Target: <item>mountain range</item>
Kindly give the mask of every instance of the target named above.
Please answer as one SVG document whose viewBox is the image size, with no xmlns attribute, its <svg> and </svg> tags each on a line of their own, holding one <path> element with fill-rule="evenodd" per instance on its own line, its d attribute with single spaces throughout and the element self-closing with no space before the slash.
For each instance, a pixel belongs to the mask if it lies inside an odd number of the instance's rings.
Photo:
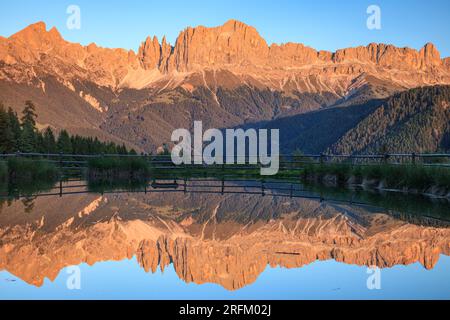
<svg viewBox="0 0 450 320">
<path fill-rule="evenodd" d="M 254 28 L 236 20 L 230 20 L 221 26 L 188 28 L 180 33 L 174 45 L 169 44 L 164 38 L 149 37 L 143 41 L 137 53 L 131 50 L 102 48 L 94 44 L 84 46 L 64 40 L 56 28 L 48 30 L 43 22 L 34 23 L 8 38 L 0 37 L 0 101 L 19 112 L 27 99 L 35 102 L 38 116 L 38 128 L 68 129 L 70 133 L 96 136 L 102 139 L 122 143 L 141 151 L 154 151 L 163 144 L 169 142 L 172 131 L 177 128 L 191 128 L 194 120 L 202 120 L 205 127 L 226 128 L 240 126 L 279 126 L 282 137 L 290 137 L 281 141 L 282 150 L 289 152 L 298 148 L 310 152 L 322 152 L 328 150 L 339 152 L 373 152 L 376 147 L 353 145 L 344 148 L 338 146 L 340 140 L 349 142 L 350 130 L 361 130 L 365 120 L 396 94 L 419 87 L 442 86 L 444 92 L 450 81 L 450 58 L 441 58 L 436 46 L 429 43 L 419 50 L 372 43 L 367 46 L 342 49 L 335 52 L 319 51 L 299 43 L 268 44 Z M 446 128 L 431 129 L 422 134 L 438 132 L 443 143 L 411 146 L 420 151 L 434 151 L 446 146 Z M 440 102 L 443 109 L 447 111 L 448 100 L 446 95 Z M 311 145 L 307 139 L 323 141 Z M 325 127 L 331 123 L 337 123 L 337 128 Z M 305 131 L 304 126 L 315 129 Z"/>
<path fill-rule="evenodd" d="M 146 272 L 164 270 L 172 264 L 179 278 L 186 282 L 218 284 L 229 290 L 237 290 L 254 282 L 267 267 L 299 268 L 316 261 L 334 260 L 340 263 L 385 268 L 419 262 L 425 269 L 433 269 L 441 255 L 450 255 L 450 232 L 448 222 L 418 215 L 406 215 L 421 222 L 416 223 L 400 218 L 392 211 L 388 213 L 379 209 L 297 198 L 250 195 L 228 195 L 171 193 L 123 194 L 108 195 L 80 194 L 57 197 L 38 197 L 34 199 L 0 203 L 0 270 L 5 270 L 34 286 L 42 286 L 46 278 L 54 281 L 64 267 L 86 263 L 91 266 L 101 261 L 119 261 L 136 257 L 138 263 Z"/>
</svg>

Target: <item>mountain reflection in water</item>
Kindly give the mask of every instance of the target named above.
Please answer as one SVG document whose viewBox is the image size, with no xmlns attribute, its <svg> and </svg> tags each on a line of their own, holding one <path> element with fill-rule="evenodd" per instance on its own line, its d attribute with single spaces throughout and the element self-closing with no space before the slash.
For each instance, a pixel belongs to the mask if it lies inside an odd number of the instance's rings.
<svg viewBox="0 0 450 320">
<path fill-rule="evenodd" d="M 415 219 L 405 219 L 404 213 L 343 203 L 280 196 L 252 194 L 212 194 L 181 192 L 131 193 L 88 193 L 19 199 L 0 202 L 0 269 L 5 270 L 34 286 L 41 287 L 46 277 L 53 281 L 64 267 L 86 263 L 90 265 L 98 262 L 123 260 L 135 257 L 140 266 L 148 273 L 172 266 L 179 278 L 186 282 L 218 284 L 228 290 L 237 290 L 255 282 L 267 266 L 274 267 L 299 268 L 318 260 L 333 260 L 347 264 L 386 267 L 419 263 L 426 269 L 433 269 L 441 255 L 450 255 L 450 229 L 446 220 L 415 216 Z"/>
</svg>

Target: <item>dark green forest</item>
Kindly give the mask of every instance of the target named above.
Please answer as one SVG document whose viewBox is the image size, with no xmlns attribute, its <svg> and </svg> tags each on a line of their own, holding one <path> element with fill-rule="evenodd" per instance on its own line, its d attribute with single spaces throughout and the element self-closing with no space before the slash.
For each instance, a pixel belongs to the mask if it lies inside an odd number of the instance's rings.
<svg viewBox="0 0 450 320">
<path fill-rule="evenodd" d="M 362 154 L 407 152 L 426 153 L 442 151 L 446 152 L 450 150 L 450 86 L 433 86 L 413 89 L 396 94 L 385 102 L 348 132 L 326 151 L 336 154 Z"/>
<path fill-rule="evenodd" d="M 28 153 L 42 153 L 85 154 L 135 154 L 135 150 L 129 150 L 123 145 L 118 145 L 112 142 L 102 142 L 95 138 L 76 135 L 70 135 L 66 130 L 62 130 L 57 134 L 49 127 L 42 131 L 39 131 L 36 126 L 37 115 L 35 111 L 35 107 L 32 101 L 26 101 L 20 118 L 11 108 L 5 109 L 4 105 L 0 102 L 0 153 L 13 153 L 17 152 Z"/>
</svg>

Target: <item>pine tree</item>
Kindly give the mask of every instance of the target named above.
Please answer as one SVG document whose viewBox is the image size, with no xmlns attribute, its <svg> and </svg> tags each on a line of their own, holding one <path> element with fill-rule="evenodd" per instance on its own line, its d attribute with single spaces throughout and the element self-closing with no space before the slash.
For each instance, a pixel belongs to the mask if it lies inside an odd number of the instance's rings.
<svg viewBox="0 0 450 320">
<path fill-rule="evenodd" d="M 27 122 L 23 125 L 23 127 L 19 141 L 19 149 L 21 152 L 28 153 L 36 152 L 37 141 L 36 140 L 37 136 L 34 128 L 31 123 Z"/>
<path fill-rule="evenodd" d="M 46 153 L 56 153 L 58 150 L 56 143 L 55 137 L 50 127 L 47 127 L 43 134 L 43 152 Z"/>
<path fill-rule="evenodd" d="M 18 151 L 19 149 L 19 142 L 21 134 L 21 128 L 19 120 L 17 114 L 10 108 L 8 108 L 8 116 L 11 129 L 13 137 L 13 151 Z"/>
<path fill-rule="evenodd" d="M 78 135 L 72 136 L 68 134 L 66 130 L 62 130 L 57 140 L 50 127 L 46 128 L 43 132 L 39 132 L 36 128 L 36 119 L 35 106 L 31 101 L 27 101 L 20 122 L 16 113 L 10 107 L 6 112 L 0 103 L 0 152 L 11 152 L 19 151 L 28 153 L 32 152 L 47 153 L 54 153 L 58 152 L 78 154 L 98 154 L 102 153 L 119 154 L 136 154 L 134 150 L 128 151 L 124 144 L 118 145 L 112 142 L 100 142 L 97 137 L 83 137 Z"/>
<path fill-rule="evenodd" d="M 0 153 L 9 153 L 14 152 L 15 144 L 14 137 L 11 126 L 10 120 L 8 114 L 5 110 L 3 104 L 0 103 Z"/>
<path fill-rule="evenodd" d="M 66 130 L 62 130 L 59 135 L 57 142 L 57 147 L 59 152 L 66 154 L 71 154 L 72 152 L 72 144 L 71 139 L 69 135 Z"/>
<path fill-rule="evenodd" d="M 28 100 L 25 103 L 25 107 L 22 113 L 23 115 L 21 119 L 23 127 L 26 124 L 30 124 L 34 129 L 36 126 L 36 120 L 37 116 L 35 111 L 35 107 L 32 101 Z"/>
<path fill-rule="evenodd" d="M 36 149 L 35 147 L 36 152 L 41 153 L 46 153 L 44 146 L 44 138 L 42 132 L 36 132 L 35 138 L 36 144 Z"/>
<path fill-rule="evenodd" d="M 118 154 L 127 154 L 127 150 L 124 144 L 120 145 L 122 146 L 117 147 L 117 150 Z"/>
<path fill-rule="evenodd" d="M 22 131 L 19 140 L 19 148 L 21 152 L 29 153 L 38 151 L 37 148 L 37 141 L 38 139 L 36 127 L 36 118 L 37 116 L 35 112 L 35 107 L 33 103 L 28 99 L 25 103 L 25 107 L 22 113 L 21 123 Z"/>
</svg>

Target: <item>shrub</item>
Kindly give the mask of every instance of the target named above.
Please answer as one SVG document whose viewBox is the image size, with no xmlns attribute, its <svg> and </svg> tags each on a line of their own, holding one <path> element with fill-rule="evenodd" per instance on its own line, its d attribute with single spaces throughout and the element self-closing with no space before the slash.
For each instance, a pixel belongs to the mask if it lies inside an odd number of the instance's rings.
<svg viewBox="0 0 450 320">
<path fill-rule="evenodd" d="M 384 182 L 386 186 L 392 188 L 396 188 L 401 186 L 402 179 L 404 175 L 404 168 L 400 166 L 392 165 L 381 165 L 380 168 L 380 176 L 379 178 Z"/>
<path fill-rule="evenodd" d="M 149 164 L 144 158 L 138 157 L 96 157 L 98 158 L 93 158 L 88 161 L 89 179 L 104 179 L 108 180 L 113 179 L 128 179 L 137 180 L 148 177 L 150 169 Z"/>
<path fill-rule="evenodd" d="M 379 179 L 382 175 L 381 165 L 366 165 L 361 168 L 361 170 L 363 178 L 368 179 Z"/>
<path fill-rule="evenodd" d="M 446 188 L 446 189 L 450 190 L 450 168 L 437 168 L 434 170 L 433 179 L 435 184 L 440 187 Z"/>
<path fill-rule="evenodd" d="M 4 161 L 0 161 L 0 183 L 6 182 L 8 173 L 6 163 Z"/>
<path fill-rule="evenodd" d="M 351 175 L 351 166 L 347 164 L 333 164 L 335 165 L 331 165 L 331 167 L 329 171 L 330 174 L 336 175 L 337 178 L 339 183 L 344 183 L 348 180 Z"/>
<path fill-rule="evenodd" d="M 410 165 L 403 168 L 404 172 L 402 182 L 402 186 L 417 189 L 425 189 L 433 185 L 433 180 L 432 175 L 435 169 L 426 167 L 419 165 Z"/>
<path fill-rule="evenodd" d="M 57 167 L 53 164 L 42 159 L 34 159 L 18 158 L 16 157 L 8 159 L 7 166 L 8 170 L 8 174 L 10 182 L 14 183 L 19 182 L 31 182 L 39 180 L 42 181 L 52 181 L 57 179 L 59 175 L 59 171 Z"/>
<path fill-rule="evenodd" d="M 388 188 L 408 188 L 424 190 L 434 185 L 450 190 L 450 168 L 434 167 L 428 167 L 421 165 L 391 165 L 387 164 L 359 165 L 351 166 L 343 164 L 324 164 L 320 165 L 309 165 L 305 166 L 302 178 L 312 180 L 321 181 L 324 176 L 328 174 L 336 176 L 340 184 L 344 183 L 352 176 L 359 180 L 363 178 L 373 180 L 383 181 Z"/>
</svg>

